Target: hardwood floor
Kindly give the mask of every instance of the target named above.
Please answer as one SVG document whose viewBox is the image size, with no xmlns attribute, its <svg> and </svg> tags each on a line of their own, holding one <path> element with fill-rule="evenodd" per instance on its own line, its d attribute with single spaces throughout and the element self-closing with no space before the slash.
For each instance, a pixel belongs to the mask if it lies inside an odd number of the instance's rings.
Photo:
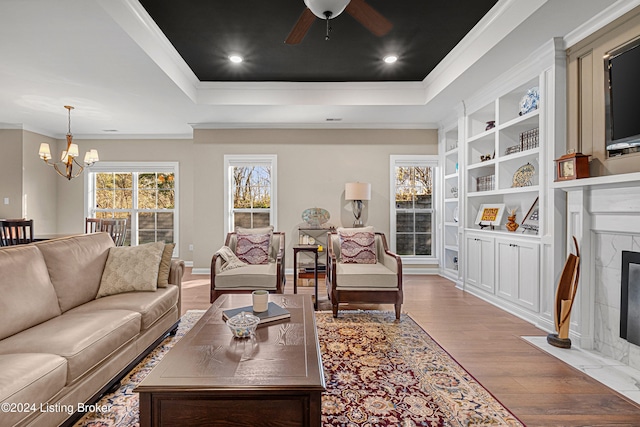
<svg viewBox="0 0 640 427">
<path fill-rule="evenodd" d="M 454 287 L 453 283 L 438 276 L 404 276 L 404 310 L 488 390 L 529 427 L 574 426 L 640 426 L 640 406 L 575 369 L 529 344 L 521 336 L 547 336 L 544 332 L 524 321 Z M 209 276 L 190 275 L 191 269 L 187 269 L 183 282 L 182 310 L 209 308 Z M 321 309 L 328 309 L 325 290 L 323 286 L 320 290 Z M 299 287 L 299 293 L 313 293 L 312 287 Z M 292 279 L 288 277 L 286 293 L 293 292 Z M 393 305 L 362 307 L 393 310 Z"/>
</svg>

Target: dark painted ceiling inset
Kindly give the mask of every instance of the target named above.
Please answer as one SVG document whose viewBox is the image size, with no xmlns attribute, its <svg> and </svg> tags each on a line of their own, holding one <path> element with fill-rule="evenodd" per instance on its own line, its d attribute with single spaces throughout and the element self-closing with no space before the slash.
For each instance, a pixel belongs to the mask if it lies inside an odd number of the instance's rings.
<svg viewBox="0 0 640 427">
<path fill-rule="evenodd" d="M 421 81 L 495 4 L 497 0 L 365 0 L 393 24 L 392 30 L 383 37 L 376 37 L 346 12 L 331 20 L 331 40 L 325 41 L 326 23 L 318 18 L 301 43 L 296 45 L 288 45 L 283 42 L 306 7 L 303 0 L 200 0 L 178 1 L 141 0 L 140 2 L 201 81 L 287 81 L 292 82 Z M 385 65 L 381 58 L 390 53 L 396 53 L 400 59 L 395 64 Z M 231 65 L 227 57 L 232 54 L 243 55 L 244 63 Z"/>
</svg>

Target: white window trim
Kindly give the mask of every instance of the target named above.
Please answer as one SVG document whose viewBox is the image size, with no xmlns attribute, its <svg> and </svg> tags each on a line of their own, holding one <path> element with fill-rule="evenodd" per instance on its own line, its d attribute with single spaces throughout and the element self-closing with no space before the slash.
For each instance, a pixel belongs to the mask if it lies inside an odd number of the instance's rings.
<svg viewBox="0 0 640 427">
<path fill-rule="evenodd" d="M 399 166 L 425 166 L 434 168 L 433 179 L 433 187 L 434 197 L 432 197 L 433 214 L 432 217 L 432 228 L 431 233 L 435 243 L 432 243 L 432 255 L 428 256 L 417 256 L 413 255 L 409 256 L 400 255 L 404 263 L 416 265 L 425 264 L 434 264 L 438 262 L 438 243 L 440 237 L 437 229 L 439 210 L 437 188 L 437 181 L 439 170 L 439 155 L 390 155 L 390 166 L 389 170 L 390 176 L 390 242 L 391 251 L 395 251 L 396 245 L 396 232 L 397 230 L 395 202 L 395 168 Z"/>
<path fill-rule="evenodd" d="M 230 220 L 233 203 L 232 202 L 232 193 L 229 191 L 232 178 L 230 166 L 244 166 L 242 165 L 252 166 L 259 165 L 271 167 L 271 197 L 270 218 L 271 224 L 274 228 L 274 230 L 278 230 L 277 223 L 277 155 L 274 154 L 270 155 L 224 155 L 224 230 L 225 234 L 234 231 Z"/>
<path fill-rule="evenodd" d="M 179 167 L 179 162 L 116 162 L 100 161 L 85 171 L 84 178 L 84 194 L 85 218 L 92 216 L 93 209 L 90 203 L 93 198 L 91 193 L 95 192 L 94 183 L 89 178 L 92 173 L 130 173 L 134 172 L 139 173 L 148 173 L 159 172 L 174 173 L 176 178 L 176 184 L 174 188 L 175 194 L 174 221 L 174 239 L 175 245 L 173 257 L 179 257 L 179 228 L 179 211 L 179 188 L 180 184 Z M 137 204 L 137 200 L 134 200 L 134 204 Z"/>
</svg>

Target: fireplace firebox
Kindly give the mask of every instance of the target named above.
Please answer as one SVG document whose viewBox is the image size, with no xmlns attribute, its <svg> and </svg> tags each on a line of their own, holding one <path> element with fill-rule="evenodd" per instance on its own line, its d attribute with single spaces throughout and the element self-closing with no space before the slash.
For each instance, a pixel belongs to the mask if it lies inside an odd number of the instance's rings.
<svg viewBox="0 0 640 427">
<path fill-rule="evenodd" d="M 622 268 L 621 291 L 621 298 L 620 333 L 620 337 L 628 341 L 633 344 L 640 346 L 640 252 L 622 251 Z"/>
</svg>

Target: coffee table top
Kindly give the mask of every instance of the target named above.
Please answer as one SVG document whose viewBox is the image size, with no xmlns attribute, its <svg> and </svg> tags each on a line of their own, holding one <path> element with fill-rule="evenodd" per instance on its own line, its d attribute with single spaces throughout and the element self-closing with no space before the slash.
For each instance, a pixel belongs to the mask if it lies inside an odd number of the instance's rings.
<svg viewBox="0 0 640 427">
<path fill-rule="evenodd" d="M 310 295 L 270 294 L 270 300 L 286 308 L 291 314 L 291 319 L 258 326 L 255 337 L 240 339 L 234 338 L 222 318 L 222 310 L 251 305 L 251 294 L 226 294 L 220 296 L 188 333 L 171 349 L 134 391 L 143 392 L 174 391 L 178 389 L 192 390 L 273 389 L 281 388 L 307 390 L 313 389 L 324 390 L 324 378 L 315 322 L 314 309 Z"/>
</svg>

